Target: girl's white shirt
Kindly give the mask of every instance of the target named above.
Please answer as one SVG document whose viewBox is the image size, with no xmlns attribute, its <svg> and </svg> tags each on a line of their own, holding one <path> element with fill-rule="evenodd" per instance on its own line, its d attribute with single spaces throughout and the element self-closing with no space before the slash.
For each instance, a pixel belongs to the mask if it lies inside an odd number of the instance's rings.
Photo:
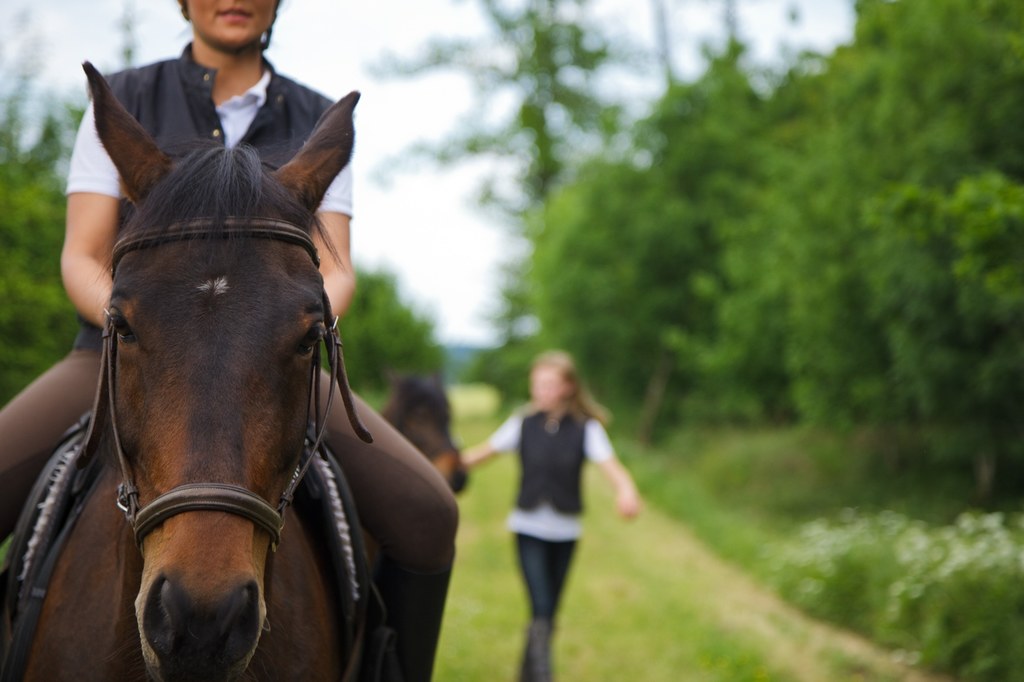
<svg viewBox="0 0 1024 682">
<path fill-rule="evenodd" d="M 549 503 L 544 503 L 534 509 L 526 510 L 514 508 L 507 519 L 507 527 L 511 532 L 527 535 L 551 542 L 570 541 L 578 539 L 583 531 L 580 515 L 560 512 Z M 597 463 L 611 459 L 614 455 L 614 450 L 607 433 L 602 424 L 595 419 L 589 418 L 584 424 L 584 454 L 587 460 Z M 513 414 L 493 434 L 487 442 L 496 452 L 518 452 L 520 444 L 523 418 L 523 414 Z"/>
<path fill-rule="evenodd" d="M 120 185 L 118 172 L 97 134 L 93 106 L 90 102 L 84 115 L 77 134 L 70 162 L 66 194 L 81 192 L 97 193 L 119 199 L 123 197 Z M 266 102 L 271 73 L 265 70 L 261 80 L 243 94 L 229 99 L 216 108 L 221 124 L 225 145 L 230 148 L 236 146 L 250 126 L 260 107 Z M 352 204 L 353 184 L 350 164 L 342 170 L 329 187 L 318 210 L 337 212 L 352 216 Z"/>
</svg>

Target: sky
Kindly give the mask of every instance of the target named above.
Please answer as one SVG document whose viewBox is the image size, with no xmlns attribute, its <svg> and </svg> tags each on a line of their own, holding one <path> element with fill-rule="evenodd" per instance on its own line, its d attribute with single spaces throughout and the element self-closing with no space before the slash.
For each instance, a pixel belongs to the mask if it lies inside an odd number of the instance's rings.
<svg viewBox="0 0 1024 682">
<path fill-rule="evenodd" d="M 391 173 L 388 164 L 416 143 L 439 141 L 473 114 L 476 100 L 468 82 L 452 72 L 407 79 L 377 77 L 369 66 L 387 52 L 410 57 L 431 38 L 487 35 L 474 0 L 378 0 L 357 3 L 344 0 L 284 0 L 267 55 L 276 69 L 336 100 L 354 89 L 363 93 L 356 114 L 356 147 L 353 163 L 355 189 L 352 252 L 358 270 L 387 270 L 397 278 L 402 300 L 433 321 L 441 343 L 487 345 L 497 340 L 489 318 L 498 309 L 499 267 L 515 244 L 508 226 L 474 204 L 475 191 L 488 168 L 478 162 L 443 170 L 427 165 Z M 134 17 L 137 65 L 177 56 L 191 35 L 175 0 L 4 0 L 0 9 L 0 67 L 20 58 L 29 44 L 44 87 L 86 101 L 82 61 L 91 60 L 102 72 L 119 69 L 124 41 L 120 24 L 129 6 Z M 825 52 L 850 39 L 854 20 L 851 0 L 736 0 L 739 31 L 758 63 L 777 63 L 785 53 L 805 48 Z M 702 68 L 701 45 L 722 43 L 722 0 L 662 0 L 667 12 L 672 59 L 677 75 L 695 78 Z M 654 49 L 653 3 L 649 0 L 590 0 L 594 17 L 614 35 L 624 35 L 645 48 Z M 637 75 L 625 86 L 636 98 L 651 100 L 659 94 L 662 74 L 654 68 L 648 76 Z"/>
</svg>

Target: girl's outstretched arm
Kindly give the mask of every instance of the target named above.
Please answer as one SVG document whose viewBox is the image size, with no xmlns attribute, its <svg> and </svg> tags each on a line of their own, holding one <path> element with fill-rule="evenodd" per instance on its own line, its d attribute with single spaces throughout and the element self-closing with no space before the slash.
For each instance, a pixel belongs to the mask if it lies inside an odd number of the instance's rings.
<svg viewBox="0 0 1024 682">
<path fill-rule="evenodd" d="M 498 451 L 488 442 L 483 442 L 462 452 L 462 461 L 468 470 L 484 462 L 498 454 Z"/>
<path fill-rule="evenodd" d="M 627 470 L 615 456 L 600 462 L 598 465 L 615 490 L 616 498 L 616 507 L 619 514 L 625 518 L 629 519 L 638 515 L 642 507 L 642 501 L 633 479 Z"/>
</svg>

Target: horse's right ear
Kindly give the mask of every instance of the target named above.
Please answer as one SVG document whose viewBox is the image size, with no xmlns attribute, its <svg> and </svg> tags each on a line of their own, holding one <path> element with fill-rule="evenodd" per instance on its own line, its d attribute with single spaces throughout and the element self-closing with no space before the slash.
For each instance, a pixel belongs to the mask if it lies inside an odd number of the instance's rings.
<svg viewBox="0 0 1024 682">
<path fill-rule="evenodd" d="M 88 79 L 94 108 L 96 129 L 102 143 L 119 172 L 124 192 L 128 199 L 135 203 L 142 201 L 157 182 L 170 171 L 172 163 L 170 157 L 161 151 L 154 140 L 139 123 L 121 104 L 114 95 L 108 83 L 89 61 L 82 64 Z"/>
</svg>

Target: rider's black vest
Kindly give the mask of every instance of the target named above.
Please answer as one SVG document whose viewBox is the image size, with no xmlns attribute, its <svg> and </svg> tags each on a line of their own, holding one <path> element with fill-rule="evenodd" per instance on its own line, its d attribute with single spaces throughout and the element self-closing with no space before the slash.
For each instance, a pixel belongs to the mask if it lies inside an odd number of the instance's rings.
<svg viewBox="0 0 1024 682">
<path fill-rule="evenodd" d="M 519 452 L 521 461 L 521 482 L 517 505 L 520 509 L 529 510 L 544 502 L 549 502 L 558 510 L 564 513 L 575 514 L 582 512 L 581 475 L 585 458 L 584 447 L 584 423 L 568 415 L 564 416 L 554 429 L 549 423 L 545 413 L 536 413 L 523 419 Z"/>
<path fill-rule="evenodd" d="M 107 78 L 116 97 L 153 137 L 162 150 L 172 156 L 187 150 L 189 144 L 200 138 L 214 139 L 223 143 L 224 136 L 212 97 L 212 89 L 216 72 L 193 61 L 190 44 L 180 57 L 118 72 Z M 272 74 L 267 90 L 267 99 L 240 142 L 256 147 L 263 161 L 275 169 L 290 159 L 310 135 L 320 117 L 332 103 L 326 97 L 275 72 L 270 64 L 265 64 Z M 101 330 L 80 318 L 81 328 L 73 346 L 77 349 L 101 350 Z"/>
</svg>

